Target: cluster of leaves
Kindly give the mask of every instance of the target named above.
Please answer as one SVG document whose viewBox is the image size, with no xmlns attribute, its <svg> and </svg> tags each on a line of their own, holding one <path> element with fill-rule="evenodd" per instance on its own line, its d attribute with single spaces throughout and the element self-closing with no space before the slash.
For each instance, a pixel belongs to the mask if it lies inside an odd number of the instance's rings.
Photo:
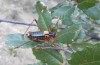
<svg viewBox="0 0 100 65">
<path fill-rule="evenodd" d="M 63 48 L 63 46 L 68 46 L 70 43 L 71 47 L 71 50 L 69 50 L 73 53 L 70 53 L 66 51 L 64 51 L 65 59 L 64 58 L 60 52 L 60 50 L 56 50 L 50 49 L 40 50 L 34 49 L 34 47 L 41 46 L 43 46 L 44 43 L 40 43 L 36 42 L 33 41 L 28 44 L 22 46 L 25 48 L 32 48 L 33 53 L 36 57 L 38 59 L 42 62 L 38 64 L 35 65 L 60 65 L 64 64 L 64 61 L 71 65 L 99 65 L 100 63 L 100 53 L 99 55 L 100 47 L 100 42 L 96 40 L 92 40 L 92 39 L 89 40 L 87 39 L 92 37 L 88 37 L 86 34 L 87 30 L 89 32 L 93 32 L 100 33 L 97 31 L 100 31 L 98 28 L 99 24 L 100 25 L 99 21 L 100 17 L 100 4 L 98 0 L 79 0 L 75 1 L 71 1 L 69 2 L 63 1 L 65 2 L 60 3 L 56 6 L 49 10 L 47 8 L 42 2 L 38 1 L 36 4 L 36 9 L 39 16 L 37 24 L 37 26 L 41 28 L 42 31 L 48 30 L 48 27 L 54 24 L 52 22 L 53 19 L 58 19 L 58 17 L 61 21 L 63 23 L 59 25 L 61 26 L 65 25 L 67 27 L 63 30 L 60 30 L 57 34 L 57 41 L 54 42 L 56 43 Z M 17 46 L 24 43 L 28 41 L 30 41 L 30 39 L 24 36 L 22 35 L 24 34 L 11 34 L 9 35 L 8 35 L 6 40 L 6 44 L 10 46 Z"/>
</svg>

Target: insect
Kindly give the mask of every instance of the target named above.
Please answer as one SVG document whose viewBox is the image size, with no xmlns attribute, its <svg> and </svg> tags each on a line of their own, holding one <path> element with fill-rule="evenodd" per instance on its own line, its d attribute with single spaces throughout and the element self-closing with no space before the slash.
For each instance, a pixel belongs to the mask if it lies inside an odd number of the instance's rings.
<svg viewBox="0 0 100 65">
<path fill-rule="evenodd" d="M 31 41 L 35 41 L 35 42 L 43 42 L 43 43 L 47 43 L 50 42 L 51 40 L 54 40 L 56 36 L 56 32 L 44 31 L 43 32 L 42 31 L 37 31 L 37 32 L 29 32 L 27 33 L 27 32 L 30 26 L 27 28 L 26 32 L 23 34 L 26 35 Z M 29 43 L 30 41 L 24 43 L 16 47 L 15 47 L 15 49 L 18 48 L 24 45 L 25 44 Z M 38 22 L 36 20 L 32 20 L 36 22 Z M 32 23 L 31 23 L 32 24 Z M 26 33 L 27 33 L 27 34 Z"/>
<path fill-rule="evenodd" d="M 45 32 L 38 31 L 36 32 L 30 32 L 27 34 L 28 38 L 29 38 L 34 41 L 39 42 L 44 42 L 45 43 L 50 42 L 50 40 L 55 38 L 56 34 L 55 32 L 43 31 Z"/>
</svg>

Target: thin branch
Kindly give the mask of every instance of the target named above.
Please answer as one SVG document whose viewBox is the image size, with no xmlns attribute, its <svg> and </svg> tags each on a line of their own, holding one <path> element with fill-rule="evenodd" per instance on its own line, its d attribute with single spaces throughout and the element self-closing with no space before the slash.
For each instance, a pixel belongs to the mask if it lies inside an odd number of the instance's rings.
<svg viewBox="0 0 100 65">
<path fill-rule="evenodd" d="M 34 24 L 31 24 L 31 22 L 25 22 L 12 20 L 6 19 L 0 19 L 0 22 L 3 22 L 16 24 L 24 25 L 33 26 L 38 26 Z"/>
<path fill-rule="evenodd" d="M 87 42 L 93 39 L 91 38 L 88 39 L 82 42 Z"/>
<path fill-rule="evenodd" d="M 95 39 L 99 41 L 100 41 L 100 37 L 96 34 L 91 32 L 85 32 L 86 35 L 90 37 L 92 38 L 90 39 Z"/>
<path fill-rule="evenodd" d="M 24 25 L 31 26 L 38 26 L 36 24 L 32 24 L 32 22 L 25 22 L 12 20 L 6 19 L 1 19 L 0 17 L 0 22 L 3 22 L 16 24 Z M 63 26 L 61 27 L 58 28 L 60 29 L 65 29 L 67 27 Z"/>
<path fill-rule="evenodd" d="M 68 50 L 68 48 L 64 47 L 35 47 L 36 49 L 45 50 L 49 49 L 56 50 L 61 50 L 66 52 L 73 53 L 73 52 Z"/>
</svg>

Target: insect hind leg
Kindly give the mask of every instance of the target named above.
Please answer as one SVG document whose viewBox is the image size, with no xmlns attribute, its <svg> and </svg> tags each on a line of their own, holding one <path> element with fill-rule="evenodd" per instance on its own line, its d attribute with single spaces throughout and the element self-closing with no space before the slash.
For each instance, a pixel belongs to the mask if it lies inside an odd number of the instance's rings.
<svg viewBox="0 0 100 65">
<path fill-rule="evenodd" d="M 32 42 L 32 40 L 28 41 L 19 45 L 13 48 L 16 49 L 24 45 L 30 43 L 28 42 Z"/>
<path fill-rule="evenodd" d="M 27 29 L 24 34 L 25 35 L 31 26 L 32 23 L 37 21 L 38 20 L 34 19 L 33 20 Z"/>
</svg>

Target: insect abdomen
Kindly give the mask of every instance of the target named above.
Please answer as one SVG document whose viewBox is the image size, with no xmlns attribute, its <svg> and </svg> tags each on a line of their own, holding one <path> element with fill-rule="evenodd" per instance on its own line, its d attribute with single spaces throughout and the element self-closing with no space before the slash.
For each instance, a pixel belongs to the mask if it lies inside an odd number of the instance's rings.
<svg viewBox="0 0 100 65">
<path fill-rule="evenodd" d="M 55 37 L 55 32 L 42 32 L 39 31 L 35 32 L 29 32 L 29 36 L 28 37 L 32 40 L 36 41 L 37 42 L 49 42 L 51 39 Z"/>
<path fill-rule="evenodd" d="M 29 34 L 32 39 L 39 40 L 44 40 L 45 38 L 44 33 L 39 31 L 37 32 L 29 32 Z"/>
</svg>

